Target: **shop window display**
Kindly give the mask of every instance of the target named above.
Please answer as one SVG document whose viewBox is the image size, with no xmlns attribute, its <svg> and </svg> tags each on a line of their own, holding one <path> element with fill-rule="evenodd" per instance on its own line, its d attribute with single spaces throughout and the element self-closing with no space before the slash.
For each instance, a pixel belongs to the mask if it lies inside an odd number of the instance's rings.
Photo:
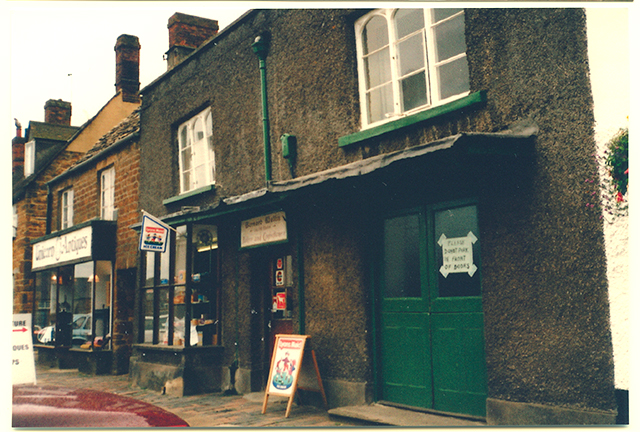
<svg viewBox="0 0 640 432">
<path fill-rule="evenodd" d="M 217 231 L 215 226 L 205 225 L 179 226 L 171 236 L 165 253 L 147 252 L 142 260 L 145 266 L 142 284 L 141 307 L 143 317 L 141 321 L 142 331 L 139 339 L 141 343 L 182 346 L 217 345 L 217 300 Z"/>
<path fill-rule="evenodd" d="M 54 270 L 40 272 L 36 273 L 36 286 L 34 324 L 34 343 L 40 344 L 88 349 L 108 348 L 110 338 L 112 265 L 111 261 L 95 261 L 60 267 Z"/>
</svg>

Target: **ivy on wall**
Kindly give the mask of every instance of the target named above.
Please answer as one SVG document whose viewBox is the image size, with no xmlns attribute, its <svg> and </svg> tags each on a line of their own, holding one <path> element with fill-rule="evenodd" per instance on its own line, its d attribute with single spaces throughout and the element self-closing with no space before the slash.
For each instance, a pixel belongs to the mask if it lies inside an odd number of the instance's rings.
<svg viewBox="0 0 640 432">
<path fill-rule="evenodd" d="M 602 181 L 604 212 L 609 215 L 615 217 L 628 215 L 628 200 L 629 156 L 629 135 L 628 128 L 624 128 L 619 130 L 606 145 L 603 162 L 606 173 Z"/>
</svg>

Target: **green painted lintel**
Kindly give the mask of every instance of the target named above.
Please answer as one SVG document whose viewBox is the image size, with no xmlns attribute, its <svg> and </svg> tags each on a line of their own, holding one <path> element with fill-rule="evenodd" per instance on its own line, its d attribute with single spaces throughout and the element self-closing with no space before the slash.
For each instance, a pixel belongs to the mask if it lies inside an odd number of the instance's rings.
<svg viewBox="0 0 640 432">
<path fill-rule="evenodd" d="M 482 91 L 476 92 L 457 100 L 393 121 L 338 138 L 339 147 L 343 147 L 358 143 L 371 138 L 379 137 L 383 135 L 418 123 L 427 120 L 469 107 L 485 103 L 486 101 L 486 91 Z"/>
<path fill-rule="evenodd" d="M 215 185 L 208 185 L 203 187 L 195 189 L 189 192 L 163 200 L 163 205 L 167 205 L 175 203 L 187 198 L 204 193 L 210 192 L 215 189 Z"/>
</svg>

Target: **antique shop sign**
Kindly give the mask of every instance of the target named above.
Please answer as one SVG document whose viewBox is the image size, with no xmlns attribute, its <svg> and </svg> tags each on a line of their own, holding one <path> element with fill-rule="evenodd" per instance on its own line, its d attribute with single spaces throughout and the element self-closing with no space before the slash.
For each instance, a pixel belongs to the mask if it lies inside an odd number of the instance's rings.
<svg viewBox="0 0 640 432">
<path fill-rule="evenodd" d="M 442 247 L 443 262 L 439 272 L 446 278 L 451 273 L 468 273 L 471 278 L 478 268 L 473 262 L 473 252 L 472 248 L 477 239 L 471 231 L 465 237 L 447 238 L 443 232 L 437 243 Z"/>
<path fill-rule="evenodd" d="M 284 212 L 278 212 L 266 215 L 247 220 L 241 222 L 241 248 L 259 246 L 274 243 L 282 242 L 287 240 L 287 231 L 286 216 Z"/>
<path fill-rule="evenodd" d="M 32 270 L 54 265 L 60 265 L 74 260 L 91 257 L 92 249 L 92 227 L 88 226 L 79 230 L 53 238 L 49 239 L 33 244 L 33 261 Z"/>
</svg>

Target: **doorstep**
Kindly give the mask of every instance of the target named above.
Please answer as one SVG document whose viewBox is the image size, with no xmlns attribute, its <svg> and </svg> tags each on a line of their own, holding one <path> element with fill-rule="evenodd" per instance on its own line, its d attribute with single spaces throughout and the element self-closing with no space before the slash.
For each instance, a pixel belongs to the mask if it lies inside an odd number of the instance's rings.
<svg viewBox="0 0 640 432">
<path fill-rule="evenodd" d="M 486 426 L 485 421 L 465 419 L 451 416 L 428 413 L 393 407 L 375 403 L 370 405 L 340 407 L 328 410 L 330 416 L 340 417 L 378 424 L 384 425 L 404 427 L 424 427 L 428 426 L 449 427 L 469 427 Z"/>
</svg>

